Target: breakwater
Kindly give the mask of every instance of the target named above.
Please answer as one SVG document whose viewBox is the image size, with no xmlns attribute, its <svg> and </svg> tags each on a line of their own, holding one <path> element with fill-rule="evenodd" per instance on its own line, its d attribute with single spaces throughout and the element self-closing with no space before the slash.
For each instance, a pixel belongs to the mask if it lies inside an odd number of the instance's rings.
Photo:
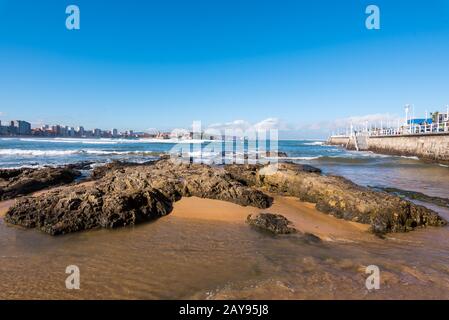
<svg viewBox="0 0 449 320">
<path fill-rule="evenodd" d="M 331 136 L 328 140 L 328 144 L 335 145 L 340 145 L 348 149 L 364 151 L 370 151 L 378 153 L 405 156 L 415 156 L 423 160 L 439 162 L 449 163 L 449 133 L 441 133 L 439 134 L 416 134 L 405 135 L 383 136 L 354 135 L 352 136 Z"/>
</svg>

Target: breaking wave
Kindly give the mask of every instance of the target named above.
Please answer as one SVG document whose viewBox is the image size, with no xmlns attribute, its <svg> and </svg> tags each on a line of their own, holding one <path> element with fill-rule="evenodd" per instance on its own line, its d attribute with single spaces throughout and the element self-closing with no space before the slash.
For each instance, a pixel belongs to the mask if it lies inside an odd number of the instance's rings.
<svg viewBox="0 0 449 320">
<path fill-rule="evenodd" d="M 311 142 L 303 143 L 304 145 L 313 146 L 320 146 L 324 145 L 325 142 L 323 141 L 313 141 L 315 142 Z"/>
<path fill-rule="evenodd" d="M 56 156 L 64 156 L 81 154 L 94 155 L 138 155 L 157 156 L 161 154 L 160 152 L 146 151 L 124 151 L 104 150 L 86 149 L 88 150 L 81 149 L 83 150 L 35 150 L 13 149 L 0 149 L 0 156 L 31 156 L 40 157 L 45 156 L 49 157 Z"/>
<path fill-rule="evenodd" d="M 112 145 L 117 144 L 129 144 L 150 143 L 179 144 L 199 144 L 203 143 L 212 142 L 212 140 L 208 140 L 192 139 L 188 140 L 174 139 L 120 139 L 100 138 L 101 139 L 80 138 L 52 138 L 48 139 L 42 138 L 18 138 L 17 140 L 26 142 L 30 142 L 61 143 L 84 144 L 108 144 Z M 5 138 L 10 140 L 15 138 Z M 218 140 L 213 141 L 218 143 Z"/>
</svg>

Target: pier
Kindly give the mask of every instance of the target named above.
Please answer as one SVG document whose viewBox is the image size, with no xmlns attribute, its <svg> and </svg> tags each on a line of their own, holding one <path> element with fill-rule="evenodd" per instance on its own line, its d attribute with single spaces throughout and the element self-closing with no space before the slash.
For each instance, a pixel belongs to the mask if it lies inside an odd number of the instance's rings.
<svg viewBox="0 0 449 320">
<path fill-rule="evenodd" d="M 406 110 L 406 118 L 403 124 L 396 127 L 370 126 L 367 123 L 363 129 L 352 127 L 343 134 L 335 134 L 330 136 L 327 142 L 331 145 L 339 145 L 351 150 L 364 151 L 370 151 L 378 153 L 405 156 L 415 156 L 424 160 L 445 163 L 449 163 L 449 112 L 443 113 L 434 113 L 432 118 L 416 119 L 408 118 L 408 113 Z"/>
</svg>

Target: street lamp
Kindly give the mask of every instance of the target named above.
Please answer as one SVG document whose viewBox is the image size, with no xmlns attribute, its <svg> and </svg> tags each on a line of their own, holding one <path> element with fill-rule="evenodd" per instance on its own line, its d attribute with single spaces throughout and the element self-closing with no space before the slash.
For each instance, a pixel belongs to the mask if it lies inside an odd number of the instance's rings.
<svg viewBox="0 0 449 320">
<path fill-rule="evenodd" d="M 408 104 L 406 105 L 405 106 L 405 125 L 407 129 L 408 132 L 408 116 L 410 109 L 410 105 Z"/>
</svg>

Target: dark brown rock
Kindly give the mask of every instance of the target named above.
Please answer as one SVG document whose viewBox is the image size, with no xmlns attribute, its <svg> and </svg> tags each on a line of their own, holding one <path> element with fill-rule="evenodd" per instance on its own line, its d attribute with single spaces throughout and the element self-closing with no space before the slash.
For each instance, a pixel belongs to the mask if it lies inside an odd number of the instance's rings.
<svg viewBox="0 0 449 320">
<path fill-rule="evenodd" d="M 193 196 L 227 201 L 246 206 L 252 206 L 264 209 L 270 207 L 273 199 L 262 191 L 267 191 L 275 194 L 299 197 L 300 200 L 315 203 L 318 210 L 342 219 L 370 224 L 372 231 L 378 234 L 408 231 L 418 227 L 446 225 L 446 221 L 433 211 L 390 194 L 359 186 L 341 177 L 323 175 L 312 167 L 287 163 L 279 163 L 277 169 L 272 171 L 273 166 L 251 165 L 230 165 L 222 167 L 183 163 L 165 159 L 143 165 L 113 164 L 103 169 L 93 185 L 80 185 L 68 188 L 61 188 L 36 197 L 28 197 L 18 201 L 7 213 L 5 218 L 7 222 L 41 230 L 53 234 L 60 234 L 99 227 L 110 228 L 131 225 L 157 218 L 170 213 L 173 203 L 185 196 Z M 20 172 L 0 172 L 0 176 L 6 177 L 12 181 L 20 176 Z M 37 188 L 32 180 L 19 190 Z M 271 223 L 278 227 L 282 220 L 270 220 L 266 218 L 264 223 Z M 73 179 L 72 175 L 68 175 L 67 180 Z"/>
<path fill-rule="evenodd" d="M 53 235 L 61 234 L 95 228 L 113 228 L 123 226 L 132 225 L 160 217 L 171 212 L 173 202 L 178 200 L 183 196 L 194 196 L 228 201 L 245 206 L 249 205 L 261 208 L 266 208 L 271 205 L 272 199 L 260 191 L 248 187 L 233 179 L 225 170 L 204 165 L 176 163 L 169 160 L 163 160 L 145 165 L 123 166 L 119 165 L 107 172 L 102 173 L 103 177 L 98 180 L 92 185 L 81 185 L 69 188 L 61 188 L 36 197 L 28 197 L 18 201 L 7 213 L 5 217 L 6 222 L 32 228 L 36 228 Z"/>
<path fill-rule="evenodd" d="M 79 186 L 65 192 L 55 191 L 35 198 L 29 197 L 18 200 L 17 204 L 11 208 L 5 218 L 8 223 L 19 225 L 30 228 L 36 228 L 52 235 L 56 235 L 101 227 L 106 228 L 113 228 L 121 226 L 134 225 L 141 222 L 151 220 L 167 214 L 172 210 L 172 202 L 164 196 L 157 190 L 150 189 L 120 194 L 110 193 L 105 195 L 104 190 L 95 187 L 91 188 Z"/>
<path fill-rule="evenodd" d="M 248 215 L 246 222 L 250 225 L 262 230 L 268 231 L 274 234 L 288 234 L 295 233 L 298 231 L 289 225 L 293 224 L 287 219 L 283 216 L 279 214 L 265 213 L 260 213 L 256 215 Z"/>
<path fill-rule="evenodd" d="M 70 167 L 58 167 L 56 168 L 48 167 L 36 169 L 32 168 L 14 169 L 4 169 L 0 170 L 0 200 L 10 199 L 15 197 L 25 195 L 47 188 L 67 184 L 72 182 L 82 174 L 79 171 Z"/>
<path fill-rule="evenodd" d="M 139 164 L 121 161 L 112 161 L 112 162 L 102 165 L 96 165 L 93 169 L 91 173 L 90 178 L 93 180 L 97 180 L 103 178 L 107 173 L 112 171 L 114 170 L 121 169 L 127 167 L 136 166 Z"/>
<path fill-rule="evenodd" d="M 418 200 L 418 201 L 430 203 L 438 206 L 445 207 L 449 207 L 449 199 L 440 197 L 432 196 L 419 192 L 388 187 L 373 187 L 371 189 L 384 191 L 391 194 L 397 195 L 397 196 L 413 200 Z"/>
<path fill-rule="evenodd" d="M 267 156 L 265 157 L 277 157 L 281 158 L 288 157 L 288 154 L 284 152 L 278 151 L 279 152 L 271 151 L 267 151 L 265 155 Z"/>
<path fill-rule="evenodd" d="M 303 233 L 302 240 L 303 240 L 308 243 L 313 243 L 313 244 L 317 243 L 321 243 L 322 240 L 317 236 L 311 233 L 305 233 L 304 235 Z"/>
<path fill-rule="evenodd" d="M 280 163 L 277 170 L 272 174 L 262 174 L 266 168 L 260 169 L 255 173 L 256 179 L 247 179 L 245 175 L 239 175 L 241 180 L 245 180 L 249 183 L 266 189 L 273 193 L 298 197 L 300 200 L 315 203 L 318 210 L 332 215 L 339 218 L 371 225 L 372 231 L 376 233 L 399 232 L 410 231 L 417 227 L 446 225 L 446 221 L 433 211 L 425 207 L 414 204 L 399 197 L 382 192 L 378 192 L 355 184 L 344 178 L 336 176 L 326 176 L 316 172 L 305 171 L 303 166 L 290 163 Z"/>
</svg>

